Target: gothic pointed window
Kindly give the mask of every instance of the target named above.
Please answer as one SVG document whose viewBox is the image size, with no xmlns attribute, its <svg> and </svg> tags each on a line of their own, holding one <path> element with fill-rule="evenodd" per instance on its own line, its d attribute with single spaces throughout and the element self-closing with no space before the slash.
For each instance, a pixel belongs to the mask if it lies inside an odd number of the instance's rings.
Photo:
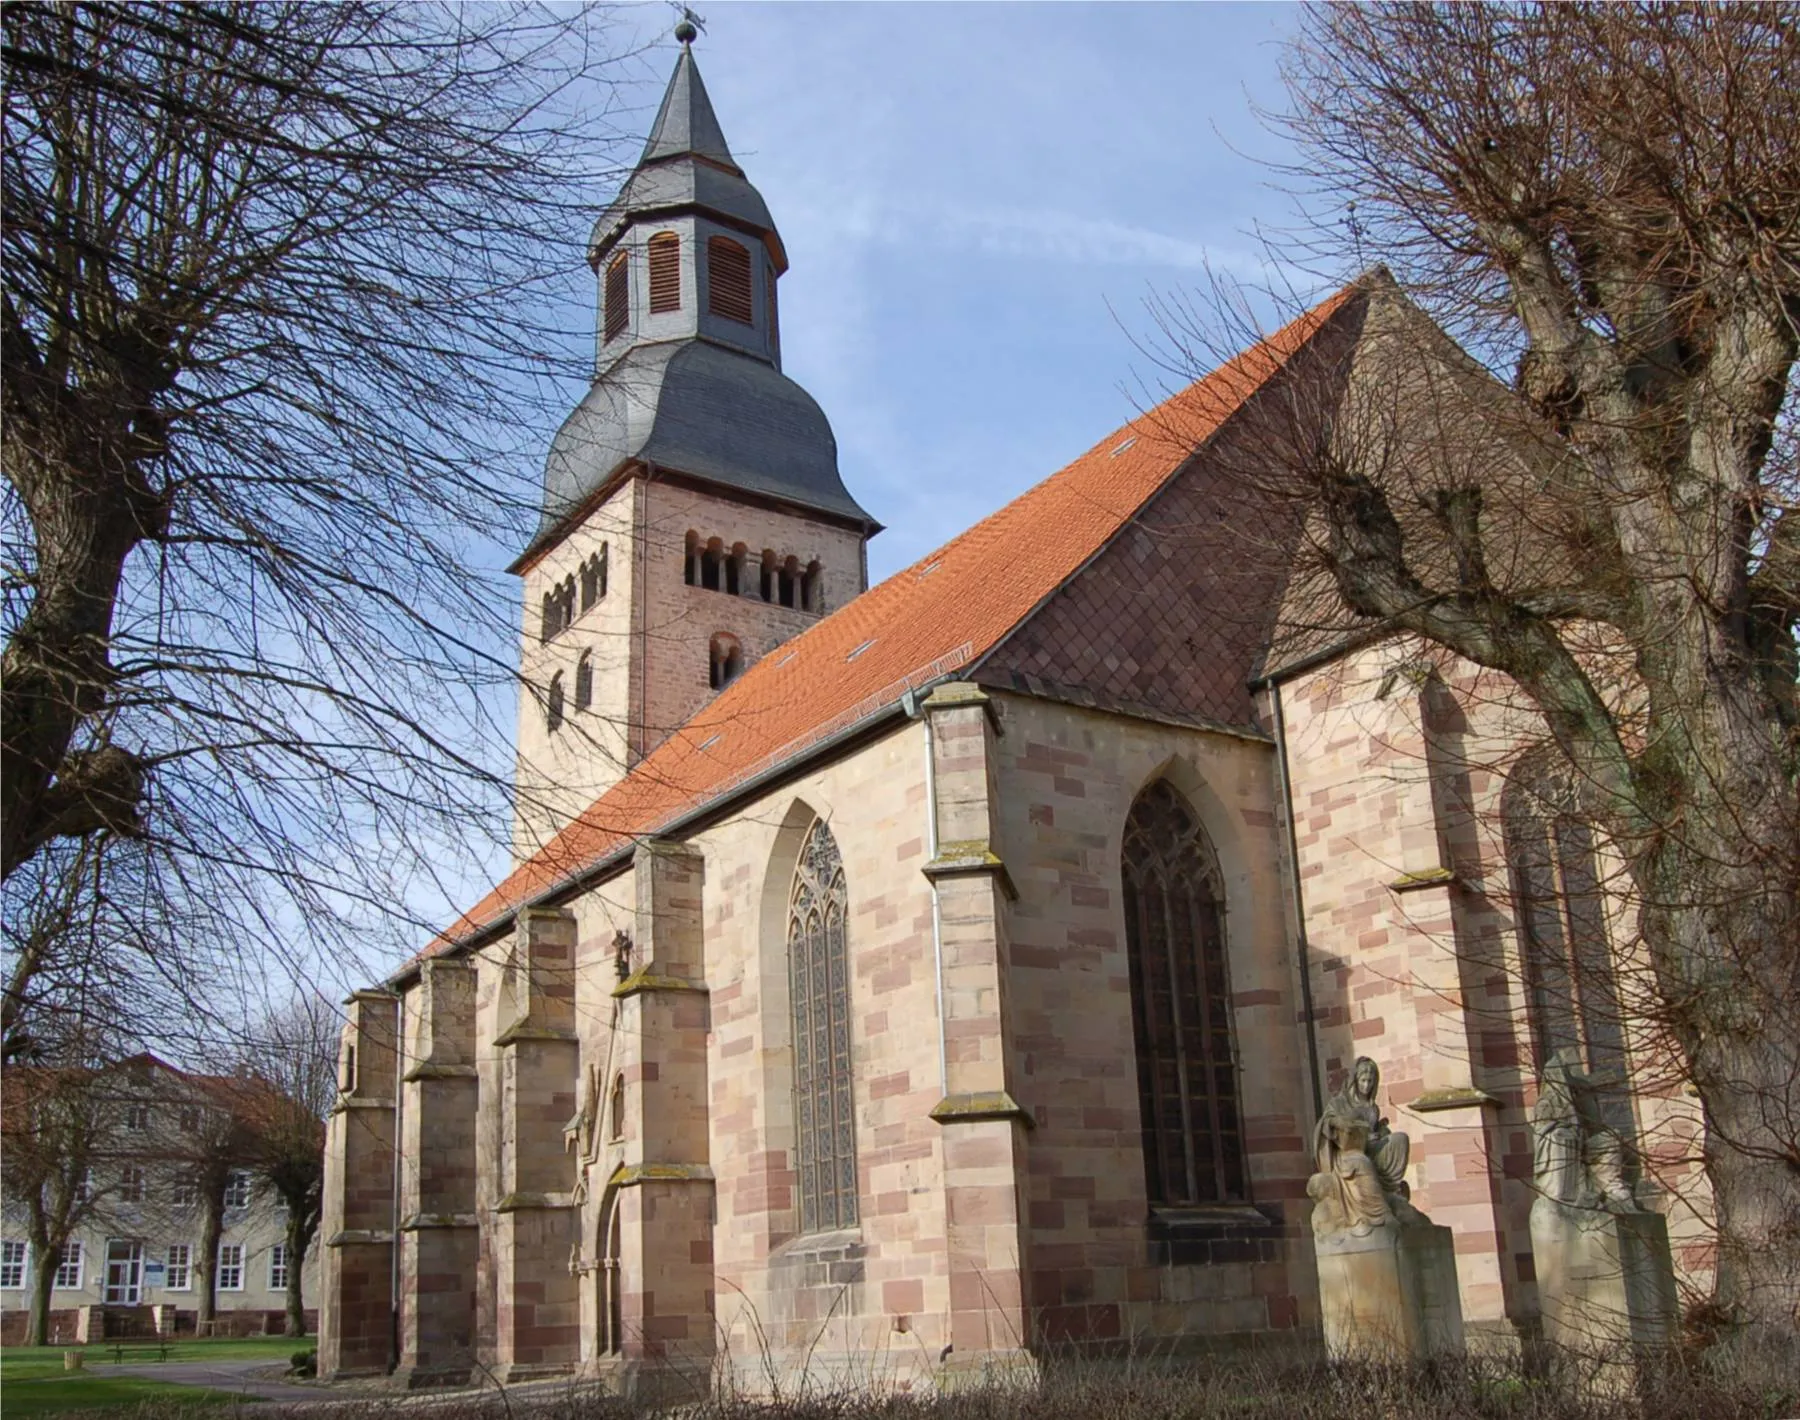
<svg viewBox="0 0 1800 1420">
<path fill-rule="evenodd" d="M 1248 1201 L 1232 1018 L 1223 941 L 1221 881 L 1212 849 L 1193 809 L 1165 779 L 1141 793 L 1127 818 L 1122 857 L 1123 891 L 1147 1197 L 1152 1206 L 1176 1207 Z"/>
<path fill-rule="evenodd" d="M 660 232 L 651 237 L 648 243 L 649 285 L 649 309 L 652 314 L 678 311 L 681 306 L 680 237 L 674 232 Z"/>
<path fill-rule="evenodd" d="M 604 307 L 603 322 L 604 340 L 611 341 L 624 331 L 629 323 L 630 305 L 629 259 L 627 253 L 619 252 L 607 267 L 604 288 Z"/>
<path fill-rule="evenodd" d="M 1539 1069 L 1559 1049 L 1575 1049 L 1588 1070 L 1622 1078 L 1627 1064 L 1620 1005 L 1606 921 L 1604 891 L 1593 829 L 1582 817 L 1572 777 L 1545 754 L 1528 755 L 1509 775 L 1502 803 L 1502 824 L 1518 926 L 1532 1051 Z"/>
<path fill-rule="evenodd" d="M 708 242 L 708 305 L 710 314 L 748 325 L 753 324 L 752 270 L 749 251 L 741 244 L 729 238 L 714 235 Z"/>
<path fill-rule="evenodd" d="M 842 861 L 833 836 L 823 820 L 816 820 L 806 836 L 791 888 L 787 928 L 794 1048 L 795 1110 L 802 1233 L 854 1226 L 858 1220 L 857 1156 L 853 1104 L 848 952 L 846 937 L 847 895 Z"/>
<path fill-rule="evenodd" d="M 593 670 L 591 652 L 584 651 L 578 660 L 574 685 L 574 707 L 576 711 L 585 711 L 591 708 L 593 697 Z"/>
</svg>

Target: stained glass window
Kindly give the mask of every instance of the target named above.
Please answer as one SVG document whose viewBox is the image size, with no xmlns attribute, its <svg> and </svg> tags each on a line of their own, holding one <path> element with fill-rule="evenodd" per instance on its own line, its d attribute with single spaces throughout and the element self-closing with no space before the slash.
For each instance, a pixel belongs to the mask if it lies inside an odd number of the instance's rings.
<svg viewBox="0 0 1800 1420">
<path fill-rule="evenodd" d="M 829 827 L 820 819 L 808 832 L 794 876 L 788 918 L 788 942 L 795 1062 L 795 1094 L 802 1232 L 811 1232 L 853 1226 L 858 1220 L 857 1162 L 853 1102 L 849 989 L 846 935 L 847 897 L 841 857 Z"/>
<path fill-rule="evenodd" d="M 1122 855 L 1122 876 L 1147 1193 L 1152 1205 L 1181 1206 L 1248 1201 L 1232 1020 L 1221 921 L 1222 888 L 1214 854 L 1193 810 L 1167 781 L 1158 781 L 1140 795 L 1128 816 Z"/>
</svg>

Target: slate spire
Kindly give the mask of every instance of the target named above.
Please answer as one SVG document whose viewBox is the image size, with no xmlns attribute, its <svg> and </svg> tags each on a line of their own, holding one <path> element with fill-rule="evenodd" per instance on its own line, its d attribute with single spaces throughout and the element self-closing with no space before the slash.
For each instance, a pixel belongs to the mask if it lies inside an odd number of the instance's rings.
<svg viewBox="0 0 1800 1420">
<path fill-rule="evenodd" d="M 692 155 L 721 165 L 742 176 L 732 157 L 693 56 L 691 41 L 683 40 L 681 52 L 639 163 L 640 167 L 671 158 Z"/>
</svg>

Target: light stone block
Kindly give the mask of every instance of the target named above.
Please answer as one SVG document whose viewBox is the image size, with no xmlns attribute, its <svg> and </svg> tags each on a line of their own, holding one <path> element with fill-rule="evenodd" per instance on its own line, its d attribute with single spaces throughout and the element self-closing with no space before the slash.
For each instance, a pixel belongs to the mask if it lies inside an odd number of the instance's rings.
<svg viewBox="0 0 1800 1420">
<path fill-rule="evenodd" d="M 1666 1219 L 1650 1212 L 1615 1212 L 1572 1205 L 1542 1196 L 1532 1206 L 1530 1226 L 1545 1340 L 1578 1354 L 1600 1356 L 1626 1347 L 1633 1353 L 1665 1348 L 1677 1341 L 1678 1305 Z"/>
<path fill-rule="evenodd" d="M 1349 1233 L 1315 1241 L 1327 1351 L 1335 1359 L 1407 1361 L 1460 1352 L 1465 1341 L 1451 1229 L 1433 1224 L 1389 1224 L 1360 1237 Z"/>
</svg>

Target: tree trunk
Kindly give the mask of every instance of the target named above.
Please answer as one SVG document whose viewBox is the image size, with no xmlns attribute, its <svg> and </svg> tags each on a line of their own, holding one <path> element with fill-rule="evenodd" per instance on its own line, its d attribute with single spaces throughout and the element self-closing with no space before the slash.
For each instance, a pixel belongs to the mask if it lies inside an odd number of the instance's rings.
<svg viewBox="0 0 1800 1420">
<path fill-rule="evenodd" d="M 199 1274 L 197 1278 L 196 1319 L 197 1334 L 205 1335 L 208 1325 L 215 1319 L 216 1299 L 217 1263 L 222 1231 L 222 1200 L 208 1199 L 203 1207 L 199 1248 Z"/>
<path fill-rule="evenodd" d="M 34 1239 L 35 1254 L 33 1258 L 32 1281 L 26 1344 L 32 1346 L 47 1346 L 49 1342 L 49 1315 L 52 1287 L 60 1260 L 60 1247 L 37 1246 Z"/>
<path fill-rule="evenodd" d="M 285 1300 L 286 1314 L 285 1336 L 300 1337 L 306 1335 L 302 1275 L 309 1238 L 301 1210 L 290 1201 L 285 1233 L 288 1261 L 288 1269 Z"/>
</svg>

